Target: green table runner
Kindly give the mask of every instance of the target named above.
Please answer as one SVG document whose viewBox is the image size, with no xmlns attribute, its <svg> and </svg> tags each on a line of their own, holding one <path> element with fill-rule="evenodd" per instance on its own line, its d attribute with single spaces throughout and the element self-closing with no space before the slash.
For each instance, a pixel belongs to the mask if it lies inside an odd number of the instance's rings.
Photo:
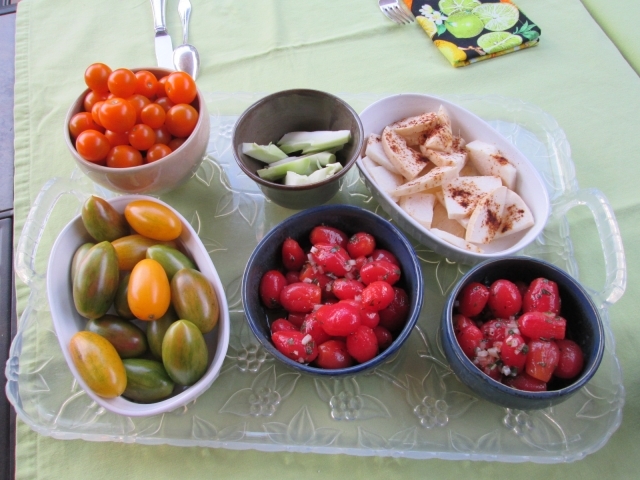
<svg viewBox="0 0 640 480">
<path fill-rule="evenodd" d="M 460 69 L 453 69 L 416 24 L 400 27 L 382 17 L 373 0 L 308 2 L 273 0 L 254 2 L 193 0 L 190 41 L 199 48 L 202 64 L 198 85 L 205 91 L 270 92 L 298 86 L 334 92 L 394 93 L 399 92 L 496 94 L 516 97 L 538 106 L 555 117 L 566 133 L 573 152 L 577 180 L 581 188 L 595 187 L 603 191 L 614 207 L 626 247 L 629 278 L 626 296 L 609 310 L 628 396 L 622 425 L 603 449 L 574 464 L 556 466 L 458 462 L 243 451 L 54 440 L 37 434 L 19 422 L 17 444 L 17 478 L 119 478 L 123 477 L 182 478 L 294 478 L 348 474 L 359 478 L 446 477 L 466 473 L 482 477 L 516 475 L 558 477 L 570 474 L 586 478 L 635 476 L 640 464 L 634 449 L 638 439 L 640 372 L 634 357 L 638 338 L 635 314 L 640 308 L 637 292 L 640 257 L 634 249 L 640 230 L 637 219 L 640 208 L 634 180 L 638 176 L 637 129 L 639 123 L 640 79 L 578 0 L 518 0 L 518 5 L 541 25 L 545 35 L 538 47 Z M 68 177 L 75 168 L 62 139 L 63 120 L 68 107 L 83 87 L 82 75 L 86 66 L 98 60 L 117 68 L 155 65 L 150 5 L 146 0 L 104 2 L 24 0 L 19 5 L 17 21 L 15 124 L 16 145 L 15 206 L 16 242 L 31 204 L 43 184 L 52 176 Z M 575 210 L 569 214 L 582 281 L 596 289 L 603 283 L 603 263 L 592 217 L 585 211 Z M 176 0 L 167 0 L 167 21 L 175 46 L 181 41 Z M 18 282 L 18 314 L 25 308 L 28 292 L 27 288 Z M 47 257 L 46 250 L 38 260 L 42 268 Z M 45 238 L 45 245 L 52 245 L 53 238 Z"/>
</svg>

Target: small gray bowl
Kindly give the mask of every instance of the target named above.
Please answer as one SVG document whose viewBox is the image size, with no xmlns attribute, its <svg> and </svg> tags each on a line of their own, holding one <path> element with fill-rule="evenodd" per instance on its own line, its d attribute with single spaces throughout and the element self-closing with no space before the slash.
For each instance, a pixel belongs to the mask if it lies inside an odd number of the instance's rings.
<svg viewBox="0 0 640 480">
<path fill-rule="evenodd" d="M 598 311 L 589 295 L 577 280 L 559 268 L 549 263 L 529 257 L 506 257 L 485 261 L 467 272 L 448 296 L 441 317 L 441 342 L 445 355 L 457 377 L 480 397 L 504 407 L 525 410 L 543 409 L 563 402 L 587 384 L 596 372 L 602 360 L 605 342 L 602 322 Z M 514 282 L 520 280 L 528 284 L 537 277 L 544 277 L 557 283 L 561 299 L 561 314 L 567 321 L 567 337 L 579 344 L 584 355 L 584 366 L 582 372 L 577 378 L 570 380 L 552 380 L 549 384 L 549 391 L 533 392 L 518 390 L 505 385 L 491 378 L 474 365 L 470 359 L 465 355 L 456 339 L 452 320 L 455 302 L 462 289 L 471 282 L 479 282 L 488 285 L 499 279 L 507 279 Z"/>
<path fill-rule="evenodd" d="M 288 208 L 299 210 L 323 204 L 332 198 L 338 191 L 345 175 L 358 158 L 364 141 L 363 127 L 357 114 L 347 103 L 335 96 L 321 91 L 302 89 L 294 89 L 275 93 L 261 99 L 245 110 L 236 122 L 232 136 L 233 155 L 242 171 L 257 184 L 266 197 L 278 205 Z M 287 186 L 260 178 L 255 172 L 259 169 L 264 168 L 265 164 L 242 153 L 242 143 L 248 142 L 263 145 L 277 142 L 284 134 L 295 131 L 318 131 L 320 130 L 351 130 L 351 140 L 340 150 L 336 153 L 337 160 L 345 167 L 339 172 L 324 181 L 304 186 Z"/>
</svg>

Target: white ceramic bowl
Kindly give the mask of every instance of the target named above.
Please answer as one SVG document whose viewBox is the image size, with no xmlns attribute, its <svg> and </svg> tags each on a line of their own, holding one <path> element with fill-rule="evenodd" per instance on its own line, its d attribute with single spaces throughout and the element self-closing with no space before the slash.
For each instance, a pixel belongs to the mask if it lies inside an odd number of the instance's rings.
<svg viewBox="0 0 640 480">
<path fill-rule="evenodd" d="M 482 246 L 483 253 L 474 253 L 444 241 L 414 220 L 399 207 L 386 192 L 379 190 L 360 159 L 356 162 L 361 176 L 377 201 L 398 225 L 422 244 L 453 261 L 469 264 L 475 264 L 484 260 L 514 254 L 528 245 L 541 233 L 547 221 L 550 211 L 550 203 L 548 194 L 541 176 L 527 158 L 498 132 L 478 116 L 459 106 L 433 96 L 421 94 L 399 94 L 384 98 L 368 106 L 360 115 L 366 140 L 371 133 L 380 134 L 387 125 L 399 120 L 431 111 L 436 112 L 443 105 L 450 117 L 454 134 L 459 135 L 468 142 L 477 140 L 496 145 L 517 169 L 517 183 L 515 189 L 532 211 L 536 223 L 531 228 L 502 238 Z"/>
<path fill-rule="evenodd" d="M 178 212 L 165 203 L 154 198 L 137 195 L 125 195 L 110 200 L 111 205 L 122 214 L 126 205 L 133 200 L 148 199 L 168 207 L 181 218 L 183 228 L 179 240 L 194 261 L 200 271 L 213 285 L 220 307 L 220 317 L 216 328 L 205 335 L 209 356 L 209 364 L 204 376 L 193 385 L 179 390 L 174 390 L 174 395 L 162 401 L 146 404 L 132 402 L 121 396 L 109 399 L 98 396 L 89 389 L 73 364 L 68 347 L 70 340 L 75 333 L 84 329 L 87 320 L 78 313 L 74 305 L 70 272 L 73 255 L 79 246 L 89 241 L 93 241 L 85 229 L 80 216 L 75 217 L 60 233 L 54 244 L 48 264 L 47 273 L 47 291 L 54 327 L 67 364 L 79 384 L 94 401 L 109 411 L 126 416 L 148 416 L 170 411 L 187 404 L 207 390 L 218 376 L 228 348 L 230 329 L 229 311 L 224 290 L 216 270 L 207 251 L 194 230 Z"/>
<path fill-rule="evenodd" d="M 90 90 L 86 89 L 71 106 L 66 117 L 64 127 L 64 136 L 65 142 L 78 167 L 94 182 L 112 191 L 120 193 L 159 194 L 167 192 L 177 187 L 192 177 L 199 167 L 205 155 L 210 132 L 210 119 L 203 96 L 199 90 L 196 98 L 192 104 L 199 114 L 199 118 L 194 130 L 184 143 L 177 149 L 165 157 L 155 162 L 134 167 L 122 168 L 112 168 L 95 164 L 84 160 L 78 153 L 68 130 L 69 121 L 76 113 L 84 111 L 83 106 L 84 98 Z M 168 75 L 174 71 L 155 67 L 132 69 L 132 71 L 146 70 L 152 72 L 158 79 Z"/>
</svg>

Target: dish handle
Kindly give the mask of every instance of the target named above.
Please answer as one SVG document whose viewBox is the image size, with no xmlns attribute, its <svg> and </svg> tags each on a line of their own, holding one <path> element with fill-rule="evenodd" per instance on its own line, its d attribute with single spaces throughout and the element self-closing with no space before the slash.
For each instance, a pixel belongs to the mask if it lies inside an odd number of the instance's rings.
<svg viewBox="0 0 640 480">
<path fill-rule="evenodd" d="M 44 274 L 40 275 L 36 270 L 36 255 L 39 244 L 50 216 L 56 204 L 61 197 L 66 194 L 75 195 L 80 201 L 84 198 L 83 194 L 76 189 L 70 180 L 54 177 L 43 186 L 31 207 L 20 236 L 17 247 L 14 266 L 16 274 L 28 287 L 33 288 L 35 280 L 44 278 Z"/>
<path fill-rule="evenodd" d="M 554 207 L 554 213 L 559 216 L 565 216 L 568 211 L 577 206 L 587 206 L 593 215 L 599 235 L 604 256 L 606 278 L 604 287 L 601 291 L 593 293 L 593 298 L 599 308 L 603 308 L 616 302 L 621 298 L 626 288 L 627 274 L 625 257 L 621 234 L 611 205 L 603 193 L 596 189 L 583 189 L 572 192 Z"/>
</svg>

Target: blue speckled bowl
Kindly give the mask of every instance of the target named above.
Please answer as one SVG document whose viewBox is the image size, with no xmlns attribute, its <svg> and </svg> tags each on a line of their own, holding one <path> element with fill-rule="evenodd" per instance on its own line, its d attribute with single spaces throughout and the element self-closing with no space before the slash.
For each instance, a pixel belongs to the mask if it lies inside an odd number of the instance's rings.
<svg viewBox="0 0 640 480">
<path fill-rule="evenodd" d="M 460 281 L 448 296 L 441 318 L 441 340 L 445 355 L 458 378 L 479 396 L 487 400 L 505 407 L 526 410 L 541 409 L 563 402 L 585 385 L 595 373 L 602 359 L 604 348 L 604 336 L 602 324 L 598 311 L 588 294 L 580 284 L 567 273 L 555 266 L 543 261 L 527 257 L 507 257 L 499 259 L 488 260 L 471 269 Z M 567 321 L 567 338 L 574 340 L 580 345 L 585 357 L 585 362 L 582 373 L 577 379 L 564 381 L 553 380 L 549 385 L 550 390 L 545 392 L 527 392 L 511 388 L 500 383 L 487 376 L 470 361 L 462 351 L 455 337 L 452 319 L 455 301 L 459 293 L 468 283 L 475 282 L 490 284 L 494 281 L 502 278 L 514 281 L 521 280 L 527 283 L 538 277 L 544 277 L 558 283 L 561 300 L 561 314 Z"/>
<path fill-rule="evenodd" d="M 271 230 L 260 242 L 248 260 L 243 276 L 242 297 L 245 312 L 250 328 L 265 348 L 281 362 L 299 371 L 309 374 L 332 376 L 352 375 L 374 367 L 396 352 L 408 338 L 419 316 L 423 301 L 423 281 L 419 261 L 412 246 L 401 232 L 389 222 L 374 213 L 358 207 L 343 205 L 328 205 L 309 209 L 289 217 Z M 405 289 L 410 297 L 410 308 L 406 325 L 397 336 L 391 346 L 370 361 L 342 369 L 328 370 L 298 363 L 281 354 L 270 341 L 270 321 L 275 320 L 262 305 L 258 294 L 260 281 L 264 273 L 272 269 L 282 269 L 281 248 L 285 238 L 291 237 L 297 240 L 304 248 L 309 245 L 309 234 L 314 227 L 322 224 L 331 226 L 342 230 L 349 235 L 362 231 L 371 233 L 376 239 L 378 247 L 389 250 L 398 258 L 402 271 L 402 277 L 397 285 Z"/>
</svg>

